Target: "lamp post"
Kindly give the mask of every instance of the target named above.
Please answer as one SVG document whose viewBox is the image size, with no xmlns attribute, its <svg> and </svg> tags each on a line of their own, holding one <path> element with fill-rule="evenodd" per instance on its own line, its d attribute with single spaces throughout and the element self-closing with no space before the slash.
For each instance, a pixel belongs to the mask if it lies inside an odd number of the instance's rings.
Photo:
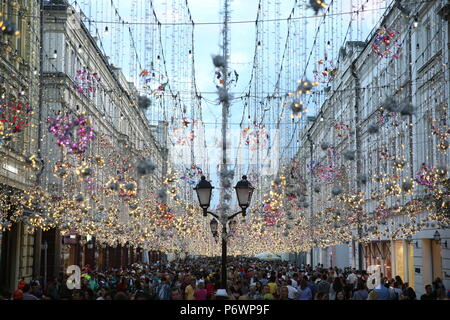
<svg viewBox="0 0 450 320">
<path fill-rule="evenodd" d="M 205 176 L 202 176 L 200 181 L 194 189 L 196 191 L 200 206 L 203 210 L 203 216 L 210 214 L 213 218 L 210 223 L 211 232 L 215 238 L 218 236 L 218 225 L 220 221 L 222 224 L 222 242 L 221 285 L 222 289 L 227 289 L 227 237 L 228 239 L 227 222 L 230 232 L 233 232 L 236 226 L 236 221 L 232 220 L 240 214 L 246 217 L 246 211 L 250 204 L 254 188 L 244 175 L 241 180 L 236 184 L 235 188 L 239 206 L 242 210 L 230 216 L 226 216 L 226 219 L 222 219 L 216 214 L 207 210 L 210 206 L 212 191 L 214 188 L 209 181 L 207 181 Z"/>
</svg>

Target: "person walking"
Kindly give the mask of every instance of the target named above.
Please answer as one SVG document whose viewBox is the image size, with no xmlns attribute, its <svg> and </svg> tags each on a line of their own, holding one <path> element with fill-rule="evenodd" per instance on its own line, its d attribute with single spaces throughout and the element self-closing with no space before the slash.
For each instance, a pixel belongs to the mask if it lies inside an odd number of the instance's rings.
<svg viewBox="0 0 450 320">
<path fill-rule="evenodd" d="M 336 277 L 334 280 L 333 284 L 330 286 L 329 297 L 330 300 L 335 300 L 336 296 L 336 293 L 344 290 L 344 288 L 342 284 L 341 279 L 340 277 Z"/>
<path fill-rule="evenodd" d="M 375 288 L 374 290 L 377 291 L 378 295 L 378 300 L 390 300 L 390 296 L 389 285 L 387 282 L 387 278 L 385 277 L 384 276 L 381 280 L 380 285 Z"/>
<path fill-rule="evenodd" d="M 39 300 L 36 296 L 31 293 L 31 286 L 30 284 L 26 284 L 23 288 L 23 299 L 21 300 Z"/>
<path fill-rule="evenodd" d="M 170 300 L 170 291 L 171 287 L 167 278 L 165 277 L 164 276 L 161 280 L 161 283 L 156 287 L 155 294 L 155 299 L 158 300 Z"/>
<path fill-rule="evenodd" d="M 324 293 L 328 295 L 330 291 L 330 283 L 327 281 L 328 277 L 326 274 L 323 274 L 321 279 L 317 284 L 317 288 L 316 292 L 319 293 Z"/>
<path fill-rule="evenodd" d="M 288 297 L 290 300 L 294 300 L 297 299 L 298 295 L 298 291 L 295 286 L 294 281 L 296 281 L 292 279 L 288 281 L 287 290 L 288 288 Z"/>
<path fill-rule="evenodd" d="M 207 300 L 208 291 L 205 289 L 205 285 L 204 281 L 200 281 L 197 286 L 197 288 L 194 293 L 195 300 Z"/>
<path fill-rule="evenodd" d="M 366 286 L 364 282 L 360 280 L 357 284 L 356 291 L 353 293 L 352 300 L 368 300 L 368 296 L 369 294 Z"/>
<path fill-rule="evenodd" d="M 299 288 L 298 289 L 298 300 L 312 300 L 313 298 L 313 296 L 311 290 L 308 286 L 307 280 L 303 279 L 300 284 Z"/>
<path fill-rule="evenodd" d="M 425 293 L 421 296 L 420 300 L 436 300 L 436 296 L 435 293 L 434 293 L 431 285 L 426 285 L 425 288 Z"/>
<path fill-rule="evenodd" d="M 196 281 L 195 279 L 191 279 L 189 284 L 185 289 L 185 299 L 188 300 L 195 300 L 195 296 L 194 295 L 196 287 Z"/>
</svg>

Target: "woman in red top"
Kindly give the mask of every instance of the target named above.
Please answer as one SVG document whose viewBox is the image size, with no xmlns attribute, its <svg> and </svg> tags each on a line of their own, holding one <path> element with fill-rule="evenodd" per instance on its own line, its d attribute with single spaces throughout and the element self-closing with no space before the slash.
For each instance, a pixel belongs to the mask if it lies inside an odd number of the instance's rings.
<svg viewBox="0 0 450 320">
<path fill-rule="evenodd" d="M 211 298 L 214 294 L 215 290 L 215 286 L 214 283 L 210 282 L 208 282 L 206 286 L 207 294 L 207 300 L 211 300 Z"/>
<path fill-rule="evenodd" d="M 198 300 L 207 300 L 207 297 L 208 293 L 206 289 L 203 281 L 200 281 L 197 286 L 197 290 L 195 290 L 194 295 L 195 299 Z"/>
<path fill-rule="evenodd" d="M 126 292 L 127 288 L 127 285 L 126 280 L 123 276 L 120 283 L 118 286 L 117 291 L 119 292 L 123 291 L 121 292 Z"/>
</svg>

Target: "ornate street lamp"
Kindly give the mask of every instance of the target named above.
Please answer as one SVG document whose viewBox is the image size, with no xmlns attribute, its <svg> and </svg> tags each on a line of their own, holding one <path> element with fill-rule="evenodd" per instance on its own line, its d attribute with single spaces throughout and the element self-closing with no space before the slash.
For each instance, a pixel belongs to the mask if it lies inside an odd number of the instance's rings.
<svg viewBox="0 0 450 320">
<path fill-rule="evenodd" d="M 254 189 L 254 188 L 251 184 L 247 179 L 247 176 L 243 175 L 241 182 L 240 180 L 235 187 L 236 193 L 238 199 L 238 203 L 241 208 L 243 212 L 242 213 L 245 218 L 246 215 L 246 209 L 249 207 L 252 196 Z"/>
<path fill-rule="evenodd" d="M 203 210 L 203 216 L 207 217 L 207 211 L 210 205 L 211 200 L 212 190 L 214 188 L 209 181 L 207 181 L 205 176 L 201 176 L 201 180 L 198 184 L 194 189 L 196 191 L 200 206 Z"/>
<path fill-rule="evenodd" d="M 216 239 L 218 235 L 218 221 L 222 222 L 222 252 L 221 289 L 227 289 L 227 237 L 228 233 L 227 228 L 227 223 L 229 223 L 229 229 L 231 233 L 235 230 L 237 222 L 233 220 L 237 215 L 242 214 L 245 218 L 246 214 L 246 211 L 250 205 L 251 200 L 254 188 L 244 175 L 241 180 L 236 184 L 235 188 L 239 206 L 242 210 L 230 216 L 225 216 L 225 219 L 207 210 L 209 209 L 211 200 L 213 186 L 206 180 L 205 176 L 202 176 L 200 181 L 194 189 L 196 191 L 200 206 L 203 210 L 203 216 L 207 216 L 209 214 L 214 217 L 210 222 L 211 232 Z"/>
</svg>

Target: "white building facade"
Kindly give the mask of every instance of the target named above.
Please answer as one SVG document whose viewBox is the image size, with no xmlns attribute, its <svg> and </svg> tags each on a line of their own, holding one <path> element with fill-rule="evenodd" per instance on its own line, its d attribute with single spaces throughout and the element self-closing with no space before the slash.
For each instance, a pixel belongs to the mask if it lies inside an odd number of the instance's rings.
<svg viewBox="0 0 450 320">
<path fill-rule="evenodd" d="M 439 167 L 448 177 L 450 158 L 448 151 L 448 136 L 440 135 L 438 131 L 449 127 L 450 115 L 448 111 L 450 95 L 448 1 L 430 1 L 423 3 L 407 4 L 410 13 L 406 14 L 393 5 L 387 10 L 380 25 L 365 42 L 348 42 L 340 53 L 338 75 L 331 85 L 328 96 L 315 121 L 311 121 L 300 135 L 301 146 L 296 158 L 303 164 L 318 163 L 327 164 L 340 174 L 333 183 L 325 183 L 304 166 L 302 174 L 308 179 L 308 195 L 311 199 L 311 207 L 306 211 L 311 220 L 311 228 L 320 234 L 321 222 L 334 227 L 337 233 L 317 240 L 308 256 L 308 263 L 315 265 L 362 268 L 366 269 L 372 265 L 378 266 L 383 274 L 389 277 L 399 275 L 415 289 L 419 297 L 424 291 L 424 287 L 439 277 L 443 280 L 446 288 L 450 288 L 450 235 L 448 209 L 435 210 L 430 189 L 419 176 Z M 379 58 L 372 47 L 379 29 L 395 30 L 399 57 Z M 414 112 L 390 112 L 387 99 L 393 99 L 397 106 L 412 105 Z M 353 213 L 349 208 L 351 194 L 361 201 L 352 203 Z M 338 202 L 340 195 L 346 195 L 347 203 Z M 448 194 L 442 202 L 448 204 Z M 361 237 L 365 243 L 358 242 Z"/>
<path fill-rule="evenodd" d="M 133 83 L 128 82 L 120 69 L 111 65 L 100 49 L 101 44 L 97 38 L 93 38 L 81 20 L 80 13 L 67 4 L 49 4 L 44 7 L 43 42 L 43 124 L 49 118 L 64 117 L 75 118 L 83 115 L 88 118 L 96 136 L 89 144 L 84 153 L 75 156 L 57 144 L 57 139 L 44 124 L 41 129 L 43 140 L 42 152 L 45 157 L 45 167 L 41 187 L 50 194 L 71 199 L 81 194 L 86 198 L 81 205 L 92 211 L 94 216 L 112 208 L 117 209 L 117 223 L 125 223 L 135 208 L 142 204 L 141 196 L 146 198 L 150 193 L 157 195 L 160 190 L 168 167 L 167 134 L 167 125 L 162 122 L 155 126 L 151 126 L 138 102 L 138 93 Z M 75 243 L 68 237 L 61 238 L 59 230 L 51 230 L 43 233 L 43 238 L 50 246 L 48 274 L 57 274 L 64 265 L 96 265 L 105 267 L 129 264 L 136 255 L 136 248 L 123 244 L 113 249 L 95 244 L 95 236 L 86 238 L 74 234 Z M 94 190 L 102 190 L 112 182 L 116 182 L 123 178 L 130 184 L 136 183 L 137 197 L 130 202 L 125 202 L 116 196 L 112 199 Z M 84 166 L 91 168 L 95 176 L 91 184 L 71 176 L 61 178 L 58 174 L 62 164 L 67 170 Z M 154 172 L 140 177 L 134 169 L 139 160 L 144 158 L 148 159 L 155 167 Z"/>
</svg>

